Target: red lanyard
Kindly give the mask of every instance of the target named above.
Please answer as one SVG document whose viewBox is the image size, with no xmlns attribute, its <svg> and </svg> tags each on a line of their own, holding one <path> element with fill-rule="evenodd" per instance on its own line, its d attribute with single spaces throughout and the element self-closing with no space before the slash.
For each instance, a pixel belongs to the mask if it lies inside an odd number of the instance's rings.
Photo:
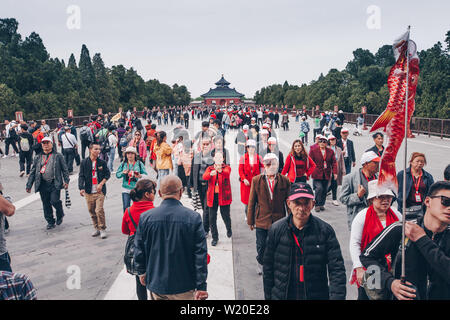
<svg viewBox="0 0 450 320">
<path fill-rule="evenodd" d="M 420 184 L 422 177 L 422 176 L 421 174 L 417 180 L 417 184 L 414 177 L 414 174 L 413 176 L 413 181 L 416 192 L 417 195 L 419 192 Z"/>
<path fill-rule="evenodd" d="M 96 161 L 95 161 L 91 164 L 93 164 L 92 171 L 92 177 L 95 177 L 96 171 Z"/>
<path fill-rule="evenodd" d="M 47 167 L 46 166 L 52 154 L 50 153 L 45 162 L 43 166 L 43 167 Z"/>
<path fill-rule="evenodd" d="M 274 179 L 271 183 L 270 179 L 266 179 L 268 180 L 268 183 L 272 196 L 274 192 L 274 187 L 275 181 Z"/>
<path fill-rule="evenodd" d="M 299 272 L 299 280 L 300 282 L 304 282 L 304 266 L 302 265 L 300 265 Z M 299 243 L 298 239 L 295 234 L 296 233 L 292 232 L 294 239 L 296 243 L 296 244 L 300 250 L 300 251 L 303 256 L 303 251 Z"/>
<path fill-rule="evenodd" d="M 363 175 L 368 182 L 374 180 L 374 176 L 373 178 L 368 178 L 364 173 L 363 171 L 362 173 Z"/>
</svg>

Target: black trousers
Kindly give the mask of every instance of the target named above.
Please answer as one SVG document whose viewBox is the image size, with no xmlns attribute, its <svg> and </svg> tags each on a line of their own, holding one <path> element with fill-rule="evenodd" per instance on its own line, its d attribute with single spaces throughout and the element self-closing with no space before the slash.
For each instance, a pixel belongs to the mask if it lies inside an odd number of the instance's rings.
<svg viewBox="0 0 450 320">
<path fill-rule="evenodd" d="M 140 282 L 139 276 L 136 276 L 136 289 L 138 300 L 148 300 L 148 295 L 147 291 L 146 286 L 143 286 Z"/>
<path fill-rule="evenodd" d="M 321 128 L 314 128 L 313 131 L 313 142 L 315 141 L 316 137 L 316 135 L 321 133 Z"/>
<path fill-rule="evenodd" d="M 68 170 L 69 174 L 73 172 L 73 165 L 75 157 L 75 150 L 72 148 L 65 148 L 67 149 L 63 149 L 63 153 Z"/>
<path fill-rule="evenodd" d="M 21 151 L 19 154 L 19 160 L 20 172 L 25 171 L 25 163 L 26 165 L 26 174 L 28 175 L 30 172 L 31 167 L 32 163 L 32 155 L 33 151 L 31 150 L 27 151 Z"/>
<path fill-rule="evenodd" d="M 337 200 L 337 189 L 338 187 L 337 182 L 334 178 L 334 176 L 332 176 L 331 184 L 330 185 L 327 192 L 330 191 L 332 191 L 332 198 L 333 200 Z"/>
<path fill-rule="evenodd" d="M 13 148 L 16 153 L 19 153 L 16 142 L 17 141 L 13 138 L 6 138 L 5 141 L 5 155 L 8 155 L 9 153 L 9 147 L 11 144 Z"/>
<path fill-rule="evenodd" d="M 357 300 L 370 300 L 366 293 L 364 288 L 363 287 L 359 287 L 358 290 L 358 296 Z"/>
<path fill-rule="evenodd" d="M 326 197 L 328 189 L 328 186 L 330 182 L 329 180 L 313 179 L 313 185 L 315 193 L 315 198 L 316 206 L 324 206 L 326 201 Z"/>
<path fill-rule="evenodd" d="M 213 207 L 209 207 L 209 224 L 211 229 L 212 239 L 214 240 L 218 240 L 217 217 L 217 213 L 219 205 L 218 196 L 217 192 L 216 194 L 215 192 L 214 198 Z M 220 206 L 220 212 L 225 225 L 227 230 L 227 232 L 231 232 L 231 224 L 230 209 L 230 205 L 225 205 L 227 206 Z"/>
<path fill-rule="evenodd" d="M 55 188 L 55 186 L 53 182 L 50 183 L 42 179 L 41 178 L 41 183 L 39 189 L 41 200 L 43 204 L 44 216 L 46 220 L 49 224 L 55 224 L 55 219 L 53 215 L 53 207 L 56 211 L 56 218 L 59 219 L 63 217 L 64 215 L 62 204 L 62 202 L 60 199 L 61 192 Z"/>
<path fill-rule="evenodd" d="M 90 141 L 86 140 L 82 140 L 81 143 L 81 155 L 82 159 L 85 159 L 85 152 L 86 148 L 89 149 Z M 89 157 L 89 154 L 88 155 Z"/>
<path fill-rule="evenodd" d="M 208 185 L 207 182 L 203 185 L 201 181 L 199 181 L 198 184 L 198 191 L 200 199 L 202 205 L 203 217 L 203 222 L 205 233 L 209 233 L 210 228 L 209 225 L 209 211 L 206 205 L 206 197 Z"/>
<path fill-rule="evenodd" d="M 255 229 L 256 233 L 256 243 L 257 255 L 256 260 L 257 260 L 259 264 L 263 265 L 264 254 L 266 246 L 266 243 L 268 232 L 269 231 L 264 229 L 258 228 Z"/>
<path fill-rule="evenodd" d="M 184 124 L 186 129 L 190 128 L 189 127 L 189 120 L 184 120 Z"/>
</svg>

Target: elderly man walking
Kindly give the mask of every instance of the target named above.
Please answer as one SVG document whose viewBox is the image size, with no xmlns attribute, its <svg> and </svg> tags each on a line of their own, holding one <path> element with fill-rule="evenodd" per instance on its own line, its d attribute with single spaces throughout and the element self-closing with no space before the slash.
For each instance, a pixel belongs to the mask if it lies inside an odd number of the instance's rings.
<svg viewBox="0 0 450 320">
<path fill-rule="evenodd" d="M 196 212 L 183 206 L 180 200 L 183 193 L 183 188 L 181 179 L 173 175 L 167 175 L 161 182 L 159 194 L 163 200 L 159 207 L 152 209 L 141 215 L 135 237 L 135 250 L 134 255 L 136 269 L 140 278 L 141 284 L 146 286 L 151 293 L 152 300 L 202 300 L 207 299 L 207 246 L 205 233 L 200 215 Z"/>
<path fill-rule="evenodd" d="M 256 176 L 252 179 L 247 212 L 247 223 L 252 231 L 256 228 L 256 239 L 257 255 L 256 259 L 258 263 L 258 274 L 262 274 L 263 259 L 268 231 L 272 224 L 285 216 L 287 211 L 285 202 L 288 196 L 290 185 L 289 179 L 278 172 L 278 159 L 276 155 L 272 153 L 267 153 L 263 160 L 265 171 L 264 173 Z"/>
</svg>

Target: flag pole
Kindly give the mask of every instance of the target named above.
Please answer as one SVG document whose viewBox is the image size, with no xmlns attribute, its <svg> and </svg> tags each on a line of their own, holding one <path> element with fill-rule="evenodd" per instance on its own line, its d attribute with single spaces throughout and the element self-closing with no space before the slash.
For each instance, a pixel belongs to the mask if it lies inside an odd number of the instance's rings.
<svg viewBox="0 0 450 320">
<path fill-rule="evenodd" d="M 407 157 L 407 151 L 408 113 L 408 106 L 409 84 L 409 63 L 410 59 L 409 54 L 410 27 L 410 26 L 409 25 L 407 29 L 406 52 L 407 65 L 406 76 L 406 90 L 405 113 L 405 132 L 404 139 L 405 143 L 404 154 L 404 159 L 403 182 L 403 186 L 402 213 L 403 211 L 402 220 L 402 236 L 401 255 L 402 259 L 401 272 L 401 280 L 402 284 L 406 284 L 405 261 L 405 237 L 406 215 L 406 179 Z"/>
</svg>

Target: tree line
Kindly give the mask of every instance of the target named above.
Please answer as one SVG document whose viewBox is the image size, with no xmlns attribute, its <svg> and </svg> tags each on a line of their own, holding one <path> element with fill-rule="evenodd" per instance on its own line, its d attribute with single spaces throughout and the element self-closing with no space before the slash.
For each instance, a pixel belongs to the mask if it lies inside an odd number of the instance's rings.
<svg viewBox="0 0 450 320">
<path fill-rule="evenodd" d="M 52 118 L 67 115 L 67 110 L 72 109 L 75 115 L 88 115 L 92 113 L 96 114 L 98 108 L 102 108 L 104 112 L 117 112 L 120 107 L 124 110 L 145 107 L 179 105 L 188 105 L 191 99 L 190 93 L 185 86 L 175 84 L 171 87 L 155 79 L 146 81 L 132 68 L 128 69 L 121 65 L 106 67 L 99 52 L 95 54 L 92 59 L 86 45 L 82 46 L 78 65 L 74 53 L 70 57 L 67 64 L 62 60 L 50 57 L 40 36 L 34 32 L 24 39 L 17 32 L 19 24 L 15 18 L 0 19 L 0 119 L 15 119 L 15 111 L 23 111 L 25 118 L 30 119 Z"/>
<path fill-rule="evenodd" d="M 389 97 L 389 93 L 387 85 L 387 80 L 390 69 L 395 62 L 392 45 L 384 45 L 374 55 L 368 50 L 358 48 L 353 53 L 353 60 L 349 61 L 344 70 L 331 69 L 325 76 L 321 74 L 318 79 L 300 86 L 290 85 L 286 80 L 283 85 L 276 84 L 265 87 L 257 91 L 254 98 L 257 104 L 276 105 L 294 105 L 300 109 L 304 104 L 310 109 L 318 104 L 322 110 L 333 110 L 335 105 L 346 112 L 361 113 L 361 106 L 366 106 L 369 114 L 380 114 L 385 110 Z M 443 118 L 450 118 L 450 30 L 446 33 L 445 48 L 439 41 L 431 48 L 418 52 L 420 60 L 420 73 L 416 96 L 415 116 L 420 117 Z"/>
</svg>

